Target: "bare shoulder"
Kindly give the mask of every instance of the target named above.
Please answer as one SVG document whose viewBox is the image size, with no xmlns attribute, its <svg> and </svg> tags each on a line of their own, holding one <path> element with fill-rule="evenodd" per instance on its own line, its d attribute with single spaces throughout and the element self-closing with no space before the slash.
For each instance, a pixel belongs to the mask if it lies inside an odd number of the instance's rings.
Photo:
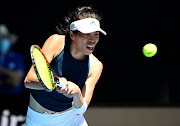
<svg viewBox="0 0 180 126">
<path fill-rule="evenodd" d="M 92 54 L 89 56 L 90 60 L 90 67 L 89 76 L 95 73 L 97 73 L 101 74 L 103 67 L 103 65 L 101 61 L 96 57 Z"/>
<path fill-rule="evenodd" d="M 64 40 L 65 36 L 64 35 L 54 34 L 50 36 L 49 39 L 51 39 L 56 42 L 62 42 Z"/>
<path fill-rule="evenodd" d="M 52 54 L 54 58 L 58 53 L 59 55 L 59 53 L 63 48 L 64 46 L 65 36 L 63 35 L 54 34 L 52 35 L 47 39 L 42 48 L 43 51 L 49 53 L 54 53 Z"/>
<path fill-rule="evenodd" d="M 50 36 L 46 41 L 44 45 L 45 47 L 45 45 L 57 47 L 57 45 L 63 45 L 64 43 L 65 36 L 63 35 L 54 34 Z"/>
<path fill-rule="evenodd" d="M 90 60 L 91 66 L 92 64 L 95 68 L 95 66 L 98 67 L 103 67 L 103 65 L 101 61 L 96 57 L 92 54 L 90 56 Z"/>
</svg>

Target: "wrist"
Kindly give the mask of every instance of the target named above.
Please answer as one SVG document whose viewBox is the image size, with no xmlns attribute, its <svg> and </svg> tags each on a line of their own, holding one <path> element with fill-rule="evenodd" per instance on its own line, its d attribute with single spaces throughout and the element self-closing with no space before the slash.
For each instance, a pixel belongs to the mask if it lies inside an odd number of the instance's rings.
<svg viewBox="0 0 180 126">
<path fill-rule="evenodd" d="M 73 98 L 81 97 L 82 96 L 81 91 L 78 92 L 73 95 Z"/>
<path fill-rule="evenodd" d="M 84 114 L 87 109 L 87 104 L 85 99 L 83 97 L 83 101 L 84 101 L 82 106 L 80 108 L 76 108 L 74 105 L 74 100 L 72 103 L 73 111 L 77 114 Z"/>
</svg>

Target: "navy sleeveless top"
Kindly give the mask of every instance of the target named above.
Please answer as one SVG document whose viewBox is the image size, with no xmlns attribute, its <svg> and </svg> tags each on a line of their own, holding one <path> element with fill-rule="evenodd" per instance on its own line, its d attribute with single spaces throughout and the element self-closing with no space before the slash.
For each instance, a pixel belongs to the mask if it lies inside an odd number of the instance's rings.
<svg viewBox="0 0 180 126">
<path fill-rule="evenodd" d="M 78 85 L 82 91 L 82 89 L 88 76 L 89 70 L 89 56 L 86 56 L 85 60 L 81 61 L 77 60 L 73 58 L 70 52 L 70 46 L 68 45 L 66 46 L 65 46 L 63 50 L 54 58 L 50 64 L 51 66 L 54 70 L 56 74 L 60 77 L 65 77 L 67 80 L 72 82 Z M 55 90 L 54 90 L 51 92 L 47 92 L 43 90 L 32 90 L 31 94 L 36 100 L 39 104 L 48 109 L 53 111 L 60 112 L 72 107 L 72 104 L 73 98 L 69 98 L 59 93 Z"/>
</svg>

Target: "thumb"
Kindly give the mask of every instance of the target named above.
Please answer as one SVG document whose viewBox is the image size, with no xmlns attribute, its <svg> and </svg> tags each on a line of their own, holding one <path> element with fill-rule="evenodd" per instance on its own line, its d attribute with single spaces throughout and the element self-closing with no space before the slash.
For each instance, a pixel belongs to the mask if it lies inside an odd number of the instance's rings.
<svg viewBox="0 0 180 126">
<path fill-rule="evenodd" d="M 61 80 L 59 81 L 63 81 L 66 85 L 67 82 L 67 79 L 63 77 L 58 78 Z"/>
</svg>

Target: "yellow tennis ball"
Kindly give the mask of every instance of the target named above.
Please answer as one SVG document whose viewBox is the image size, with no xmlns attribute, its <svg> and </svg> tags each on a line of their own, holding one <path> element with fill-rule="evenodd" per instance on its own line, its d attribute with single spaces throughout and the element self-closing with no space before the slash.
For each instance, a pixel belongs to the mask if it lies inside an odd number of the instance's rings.
<svg viewBox="0 0 180 126">
<path fill-rule="evenodd" d="M 157 46 L 154 44 L 150 43 L 148 44 L 147 44 L 144 46 L 142 51 L 143 53 L 146 57 L 150 57 L 154 56 L 157 52 Z"/>
</svg>

